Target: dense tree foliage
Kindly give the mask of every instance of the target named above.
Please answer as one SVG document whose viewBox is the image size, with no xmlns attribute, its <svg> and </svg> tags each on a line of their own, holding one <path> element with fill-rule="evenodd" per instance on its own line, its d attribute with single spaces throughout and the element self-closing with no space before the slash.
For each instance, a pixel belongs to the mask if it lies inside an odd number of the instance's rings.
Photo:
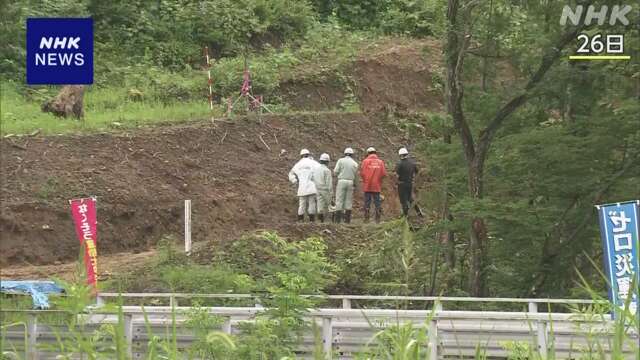
<svg viewBox="0 0 640 360">
<path fill-rule="evenodd" d="M 548 1 L 544 4 L 493 0 L 483 2 L 449 0 L 447 12 L 446 51 L 447 71 L 446 96 L 449 116 L 460 143 L 443 146 L 449 150 L 456 149 L 455 158 L 449 152 L 434 169 L 445 167 L 450 171 L 443 177 L 454 196 L 452 208 L 453 216 L 465 218 L 469 230 L 462 233 L 466 241 L 470 293 L 480 296 L 505 284 L 517 295 L 561 295 L 572 286 L 576 269 L 588 274 L 593 268 L 588 258 L 598 258 L 600 253 L 594 204 L 634 199 L 640 194 L 638 182 L 640 159 L 638 148 L 640 133 L 638 80 L 639 62 L 571 62 L 567 56 L 575 51 L 575 40 L 578 33 L 601 31 L 593 26 L 558 26 L 558 18 L 564 3 Z M 631 49 L 638 38 L 637 29 L 611 26 L 604 30 L 627 35 L 627 50 L 637 60 L 637 49 Z M 597 7 L 610 2 L 595 2 Z"/>
<path fill-rule="evenodd" d="M 189 67 L 198 67 L 202 62 L 202 47 L 208 45 L 215 57 L 244 53 L 249 48 L 260 48 L 266 44 L 277 46 L 281 43 L 301 38 L 318 19 L 337 22 L 353 29 L 365 29 L 377 33 L 400 33 L 419 36 L 433 34 L 433 27 L 443 16 L 436 5 L 440 0 L 432 2 L 375 0 L 358 2 L 346 1 L 266 0 L 202 0 L 198 1 L 180 0 L 151 0 L 113 1 L 85 0 L 78 1 L 62 0 L 23 0 L 17 1 L 1 0 L 0 40 L 9 46 L 0 48 L 0 76 L 16 79 L 24 79 L 25 35 L 25 18 L 30 17 L 47 17 L 64 16 L 68 17 L 91 16 L 94 20 L 96 59 L 96 66 L 104 72 L 118 65 L 141 63 L 160 66 L 173 71 Z"/>
</svg>

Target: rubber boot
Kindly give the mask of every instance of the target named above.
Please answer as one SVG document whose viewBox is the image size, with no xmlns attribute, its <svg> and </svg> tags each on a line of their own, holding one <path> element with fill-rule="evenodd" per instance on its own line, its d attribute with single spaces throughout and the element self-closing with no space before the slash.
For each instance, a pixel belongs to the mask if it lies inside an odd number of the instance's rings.
<svg viewBox="0 0 640 360">
<path fill-rule="evenodd" d="M 370 214 L 369 209 L 365 209 L 364 212 L 364 222 L 367 223 L 369 222 L 370 218 Z"/>
<path fill-rule="evenodd" d="M 321 223 L 324 223 L 325 218 L 324 214 L 318 214 L 318 218 Z"/>
<path fill-rule="evenodd" d="M 381 217 L 381 210 L 382 209 L 379 208 L 375 209 L 375 220 L 376 224 L 380 223 Z"/>
<path fill-rule="evenodd" d="M 334 222 L 338 224 L 340 224 L 342 220 L 342 215 L 343 215 L 342 211 L 335 211 L 334 216 Z"/>
<path fill-rule="evenodd" d="M 315 214 L 309 214 L 309 221 L 311 222 L 315 222 Z"/>
<path fill-rule="evenodd" d="M 297 220 L 299 222 L 303 222 L 304 220 L 304 215 L 298 215 Z"/>
<path fill-rule="evenodd" d="M 347 224 L 350 224 L 351 222 L 352 210 L 346 210 L 345 213 L 345 221 L 343 221 Z"/>
</svg>

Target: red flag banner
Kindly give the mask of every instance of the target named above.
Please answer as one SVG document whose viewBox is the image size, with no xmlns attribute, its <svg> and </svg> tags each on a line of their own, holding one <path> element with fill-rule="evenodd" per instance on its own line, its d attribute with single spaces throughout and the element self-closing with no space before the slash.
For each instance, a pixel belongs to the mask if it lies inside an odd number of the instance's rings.
<svg viewBox="0 0 640 360">
<path fill-rule="evenodd" d="M 83 198 L 79 199 L 70 200 L 72 214 L 75 225 L 76 232 L 81 246 L 85 248 L 84 259 L 87 276 L 87 283 L 97 290 L 97 235 L 96 198 Z"/>
</svg>

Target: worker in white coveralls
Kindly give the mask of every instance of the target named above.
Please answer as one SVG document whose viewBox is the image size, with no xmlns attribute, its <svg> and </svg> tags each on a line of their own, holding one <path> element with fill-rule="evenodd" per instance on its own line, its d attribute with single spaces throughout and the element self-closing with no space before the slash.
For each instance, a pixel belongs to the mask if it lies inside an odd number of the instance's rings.
<svg viewBox="0 0 640 360">
<path fill-rule="evenodd" d="M 301 159 L 295 164 L 289 173 L 289 178 L 290 182 L 298 185 L 297 194 L 299 199 L 298 216 L 298 221 L 303 221 L 305 213 L 307 214 L 309 219 L 311 222 L 315 221 L 316 207 L 316 198 L 317 190 L 313 181 L 311 180 L 313 172 L 316 168 L 320 166 L 316 161 L 311 158 L 309 150 L 303 148 L 300 152 Z"/>
<path fill-rule="evenodd" d="M 317 190 L 317 212 L 319 221 L 323 223 L 328 212 L 332 197 L 333 187 L 333 178 L 331 170 L 327 167 L 330 161 L 330 156 L 325 153 L 321 154 L 319 159 L 320 165 L 313 171 L 312 178 Z"/>
<path fill-rule="evenodd" d="M 350 223 L 351 219 L 353 200 L 354 185 L 358 172 L 358 163 L 352 158 L 354 153 L 353 149 L 349 147 L 344 150 L 345 156 L 338 160 L 334 169 L 334 173 L 337 177 L 336 196 L 336 210 L 334 218 L 336 223 L 340 223 L 344 215 L 344 219 L 345 223 Z"/>
</svg>

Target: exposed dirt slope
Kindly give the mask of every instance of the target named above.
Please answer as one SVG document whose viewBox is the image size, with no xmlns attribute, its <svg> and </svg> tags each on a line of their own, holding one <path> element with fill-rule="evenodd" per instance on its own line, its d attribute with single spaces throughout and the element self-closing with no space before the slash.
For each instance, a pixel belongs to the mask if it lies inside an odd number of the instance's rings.
<svg viewBox="0 0 640 360">
<path fill-rule="evenodd" d="M 345 146 L 353 146 L 361 159 L 365 147 L 377 146 L 390 167 L 395 160 L 395 150 L 403 141 L 375 121 L 361 114 L 330 114 L 285 116 L 264 117 L 262 123 L 249 119 L 237 119 L 232 123 L 220 123 L 215 127 L 205 122 L 176 126 L 163 126 L 120 133 L 1 139 L 0 144 L 3 177 L 0 222 L 0 265 L 22 263 L 47 264 L 76 258 L 78 249 L 69 210 L 68 199 L 93 195 L 98 196 L 99 228 L 98 248 L 101 254 L 147 249 L 165 235 L 181 236 L 183 223 L 183 199 L 193 199 L 193 236 L 195 241 L 222 241 L 259 228 L 279 228 L 295 219 L 296 201 L 293 187 L 287 182 L 287 173 L 297 159 L 300 148 L 307 147 L 318 156 L 322 152 L 328 152 L 334 161 Z M 385 212 L 390 216 L 398 214 L 397 200 L 388 180 L 386 187 Z"/>
<path fill-rule="evenodd" d="M 322 66 L 302 69 L 300 75 L 280 84 L 283 101 L 298 110 L 329 110 L 341 108 L 345 102 L 356 101 L 364 112 L 373 113 L 385 110 L 407 112 L 426 110 L 434 111 L 442 109 L 443 99 L 439 84 L 445 73 L 442 64 L 442 50 L 440 44 L 435 39 L 415 40 L 392 38 L 379 43 L 374 43 L 361 49 L 359 55 L 338 72 L 327 70 L 322 70 Z"/>
</svg>

